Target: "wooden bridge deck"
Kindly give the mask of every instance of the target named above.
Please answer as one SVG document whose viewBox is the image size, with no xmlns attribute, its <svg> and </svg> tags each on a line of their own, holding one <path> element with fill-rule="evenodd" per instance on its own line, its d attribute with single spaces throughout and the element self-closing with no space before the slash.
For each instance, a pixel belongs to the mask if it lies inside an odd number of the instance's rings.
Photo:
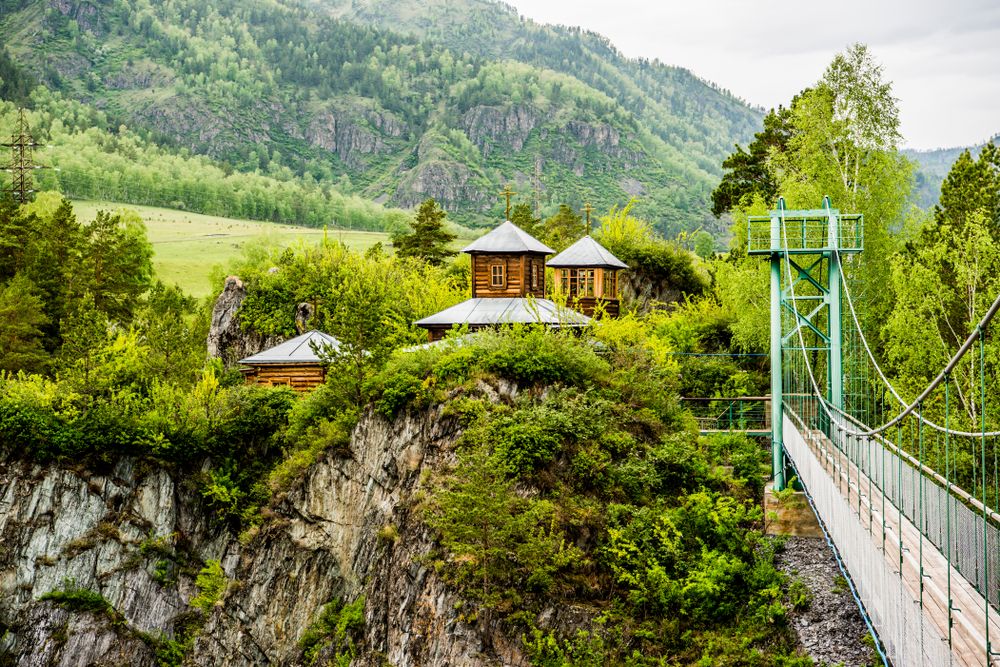
<svg viewBox="0 0 1000 667">
<path fill-rule="evenodd" d="M 884 535 L 881 496 L 868 498 L 868 477 L 820 431 L 809 430 L 800 434 L 810 451 L 833 481 L 842 497 L 853 510 L 853 520 L 860 523 L 895 574 L 902 573 L 902 583 L 915 605 L 921 605 L 925 619 L 931 623 L 937 635 L 946 641 L 949 635 L 949 620 L 952 626 L 951 643 L 952 664 L 970 667 L 1000 667 L 1000 654 L 987 657 L 986 628 L 986 606 L 983 596 L 946 559 L 925 537 L 922 541 L 919 529 L 886 500 Z M 990 606 L 990 643 L 994 651 L 1000 650 L 1000 614 Z M 797 426 L 786 417 L 785 425 L 786 441 L 790 428 L 798 430 Z M 949 615 L 948 582 L 949 568 L 951 575 L 951 611 Z M 924 658 L 917 662 L 906 660 L 906 664 L 928 664 Z M 827 523 L 832 517 L 820 517 Z M 874 491 L 877 487 L 873 481 L 871 487 Z"/>
</svg>

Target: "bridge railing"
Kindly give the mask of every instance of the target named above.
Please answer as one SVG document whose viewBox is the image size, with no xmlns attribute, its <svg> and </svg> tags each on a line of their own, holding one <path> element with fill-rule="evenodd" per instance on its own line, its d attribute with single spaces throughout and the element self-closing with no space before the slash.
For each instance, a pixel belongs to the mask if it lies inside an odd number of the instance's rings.
<svg viewBox="0 0 1000 667">
<path fill-rule="evenodd" d="M 868 428 L 855 418 L 843 417 L 840 426 L 830 423 L 830 418 L 819 410 L 816 401 L 785 402 L 785 410 L 792 419 L 806 428 L 823 433 L 856 467 L 859 477 L 855 482 L 862 493 L 872 501 L 867 504 L 868 511 L 882 503 L 883 511 L 899 512 L 915 525 L 931 547 L 937 549 L 965 579 L 969 581 L 994 609 L 1000 610 L 1000 515 L 982 502 L 906 451 L 898 444 L 880 435 L 868 437 L 852 436 L 844 431 L 864 431 Z M 900 438 L 907 432 L 900 429 Z"/>
<path fill-rule="evenodd" d="M 732 431 L 759 433 L 769 432 L 771 428 L 770 397 L 765 396 L 747 397 L 704 397 L 682 398 L 682 405 L 692 413 L 698 423 L 699 430 L 704 433 Z"/>
</svg>

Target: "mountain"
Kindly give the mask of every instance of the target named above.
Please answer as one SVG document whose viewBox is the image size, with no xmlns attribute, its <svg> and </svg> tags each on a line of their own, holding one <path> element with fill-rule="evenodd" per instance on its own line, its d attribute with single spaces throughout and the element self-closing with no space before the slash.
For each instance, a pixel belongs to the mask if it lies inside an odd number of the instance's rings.
<svg viewBox="0 0 1000 667">
<path fill-rule="evenodd" d="M 19 67 L 44 85 L 107 114 L 111 126 L 125 125 L 168 148 L 203 154 L 237 171 L 299 174 L 388 205 L 410 207 L 430 195 L 439 200 L 457 221 L 482 225 L 495 219 L 502 209 L 497 192 L 506 182 L 548 214 L 564 201 L 578 207 L 588 200 L 601 209 L 639 197 L 637 211 L 653 219 L 666 234 L 702 226 L 717 229 L 706 202 L 734 141 L 745 143 L 760 126 L 761 113 L 683 69 L 623 57 L 604 37 L 576 29 L 535 24 L 505 5 L 481 0 L 382 1 L 240 0 L 155 2 L 147 0 L 0 0 L 0 36 Z"/>
<path fill-rule="evenodd" d="M 953 164 L 964 151 L 969 150 L 975 159 L 985 144 L 991 142 L 1000 143 L 1000 133 L 991 139 L 975 146 L 921 150 L 906 149 L 902 152 L 918 165 L 913 195 L 916 202 L 921 208 L 931 208 L 938 202 L 942 182 L 949 172 Z"/>
</svg>

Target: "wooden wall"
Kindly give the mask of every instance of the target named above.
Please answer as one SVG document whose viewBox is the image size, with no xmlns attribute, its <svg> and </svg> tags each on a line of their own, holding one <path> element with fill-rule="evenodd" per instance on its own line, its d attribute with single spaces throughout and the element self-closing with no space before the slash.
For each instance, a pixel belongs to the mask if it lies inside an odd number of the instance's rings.
<svg viewBox="0 0 1000 667">
<path fill-rule="evenodd" d="M 309 391 L 324 383 L 325 379 L 325 371 L 322 365 L 313 363 L 303 364 L 270 364 L 254 366 L 243 370 L 247 384 L 254 384 L 268 386 L 289 386 L 298 391 Z"/>
<path fill-rule="evenodd" d="M 472 297 L 524 297 L 529 295 L 539 298 L 545 298 L 545 255 L 539 254 L 472 254 Z M 505 287 L 492 287 L 492 268 L 495 264 L 505 266 Z M 532 288 L 531 283 L 532 264 L 536 267 L 538 278 L 537 287 Z"/>
<path fill-rule="evenodd" d="M 562 268 L 555 268 L 554 273 L 554 283 L 556 292 L 567 292 L 567 304 L 589 316 L 593 316 L 598 299 L 603 302 L 604 314 L 611 317 L 617 317 L 619 313 L 619 302 L 617 290 L 616 275 L 614 270 L 598 268 L 594 270 L 594 297 L 579 297 L 578 269 Z M 564 280 L 568 285 L 568 290 L 564 290 L 563 286 Z"/>
</svg>

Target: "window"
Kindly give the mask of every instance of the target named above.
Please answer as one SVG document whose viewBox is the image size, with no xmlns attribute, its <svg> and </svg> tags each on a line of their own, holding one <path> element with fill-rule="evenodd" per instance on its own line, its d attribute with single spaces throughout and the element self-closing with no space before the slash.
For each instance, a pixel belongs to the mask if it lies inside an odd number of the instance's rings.
<svg viewBox="0 0 1000 667">
<path fill-rule="evenodd" d="M 617 298 L 617 271 L 606 271 L 605 277 L 604 296 L 613 299 Z"/>
<path fill-rule="evenodd" d="M 491 286 L 495 288 L 501 288 L 505 287 L 505 275 L 504 266 L 500 264 L 491 265 Z"/>
<path fill-rule="evenodd" d="M 538 278 L 539 270 L 538 264 L 532 261 L 531 266 L 531 285 L 532 289 L 538 289 Z"/>
<path fill-rule="evenodd" d="M 578 290 L 579 296 L 583 298 L 594 297 L 594 289 L 595 271 L 592 269 L 580 269 L 578 272 Z"/>
<path fill-rule="evenodd" d="M 560 290 L 562 294 L 568 294 L 570 289 L 569 282 L 569 277 L 570 273 L 569 270 L 563 269 L 557 271 L 559 280 Z"/>
</svg>

